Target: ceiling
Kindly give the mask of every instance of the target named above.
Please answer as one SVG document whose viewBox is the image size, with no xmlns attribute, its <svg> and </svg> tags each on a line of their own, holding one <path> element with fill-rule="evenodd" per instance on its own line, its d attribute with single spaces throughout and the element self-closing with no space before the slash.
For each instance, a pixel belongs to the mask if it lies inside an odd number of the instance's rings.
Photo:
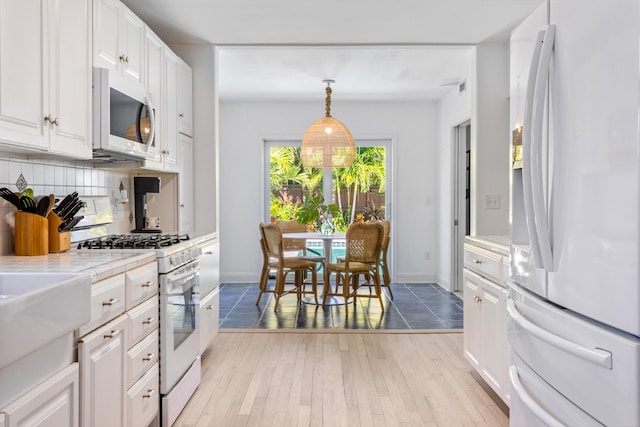
<svg viewBox="0 0 640 427">
<path fill-rule="evenodd" d="M 472 64 L 472 46 L 481 42 L 507 40 L 511 29 L 544 0 L 325 0 L 321 3 L 306 0 L 123 0 L 127 5 L 151 27 L 167 44 L 210 43 L 219 47 L 219 95 L 221 100 L 321 100 L 325 97 L 323 79 L 337 80 L 332 86 L 334 99 L 365 100 L 405 100 L 438 99 L 453 86 L 441 86 L 468 77 Z"/>
</svg>

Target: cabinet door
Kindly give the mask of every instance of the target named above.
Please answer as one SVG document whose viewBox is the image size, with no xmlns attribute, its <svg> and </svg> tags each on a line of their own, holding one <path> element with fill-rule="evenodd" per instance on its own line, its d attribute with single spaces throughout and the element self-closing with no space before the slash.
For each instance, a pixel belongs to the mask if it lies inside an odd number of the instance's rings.
<svg viewBox="0 0 640 427">
<path fill-rule="evenodd" d="M 49 81 L 50 99 L 49 113 L 53 118 L 53 124 L 48 124 L 50 131 L 49 151 L 79 158 L 91 158 L 92 154 L 91 140 L 89 138 L 90 131 L 91 107 L 90 97 L 92 84 L 91 77 L 90 33 L 91 3 L 84 0 L 59 0 L 57 9 L 51 8 L 50 42 L 49 47 L 51 62 Z"/>
<path fill-rule="evenodd" d="M 119 4 L 114 0 L 95 0 L 93 14 L 94 18 L 93 23 L 93 63 L 95 67 L 110 69 L 115 72 L 119 72 L 120 68 L 122 51 L 121 53 L 119 38 L 120 17 Z"/>
<path fill-rule="evenodd" d="M 122 315 L 81 339 L 78 345 L 78 354 L 80 364 L 81 390 L 81 415 L 82 425 L 86 427 L 102 426 L 107 427 L 118 425 L 125 426 L 125 410 L 126 356 L 126 335 L 127 315 Z"/>
<path fill-rule="evenodd" d="M 28 1 L 0 0 L 0 141 L 33 148 L 44 149 L 48 148 L 48 132 L 44 118 L 46 114 L 43 109 L 49 104 L 48 93 L 44 89 L 47 84 L 47 76 L 49 52 L 45 45 L 46 37 L 42 20 L 46 18 L 47 2 L 43 0 L 37 1 Z"/>
<path fill-rule="evenodd" d="M 165 82 L 164 101 L 163 105 L 165 114 L 164 141 L 163 158 L 164 156 L 164 170 L 169 171 L 178 172 L 178 124 L 177 101 L 177 85 L 178 63 L 178 58 L 171 50 L 165 49 Z"/>
<path fill-rule="evenodd" d="M 126 59 L 122 64 L 124 76 L 129 80 L 136 82 L 142 87 L 144 87 L 143 75 L 144 53 L 144 23 L 132 12 L 124 6 L 121 6 L 121 24 L 120 34 L 123 45 L 121 48 Z"/>
<path fill-rule="evenodd" d="M 78 399 L 78 363 L 73 363 L 48 379 L 0 411 L 0 426 L 12 427 L 27 426 L 40 427 L 54 426 L 77 427 L 79 423 Z"/>
<path fill-rule="evenodd" d="M 153 159 L 145 162 L 145 168 L 157 170 L 162 170 L 163 167 L 161 150 L 163 149 L 164 137 L 164 108 L 161 108 L 162 104 L 164 64 L 164 44 L 160 38 L 149 29 L 145 27 L 145 53 L 146 61 L 145 76 L 146 88 L 155 111 L 156 131 L 152 146 L 154 150 L 154 155 Z"/>
<path fill-rule="evenodd" d="M 484 378 L 502 398 L 505 394 L 505 384 L 507 367 L 504 357 L 504 349 L 506 345 L 506 302 L 504 297 L 503 288 L 491 282 L 484 280 L 482 284 L 483 290 L 479 303 L 482 321 L 480 331 L 480 335 L 483 341 L 483 361 L 481 369 Z"/>
<path fill-rule="evenodd" d="M 476 370 L 479 370 L 482 356 L 481 345 L 482 347 L 481 327 L 480 308 L 478 300 L 482 291 L 480 281 L 480 277 L 464 269 L 464 289 L 463 293 L 464 307 L 463 319 L 464 329 L 464 354 L 467 360 L 473 365 Z"/>
<path fill-rule="evenodd" d="M 178 75 L 178 105 L 179 127 L 179 132 L 189 136 L 193 136 L 193 123 L 192 88 L 192 68 L 180 59 Z"/>
<path fill-rule="evenodd" d="M 180 134 L 180 157 L 179 180 L 179 233 L 193 234 L 193 143 L 190 137 Z"/>
<path fill-rule="evenodd" d="M 203 354 L 207 349 L 219 331 L 219 288 L 217 288 L 201 299 L 200 308 L 200 354 Z"/>
</svg>

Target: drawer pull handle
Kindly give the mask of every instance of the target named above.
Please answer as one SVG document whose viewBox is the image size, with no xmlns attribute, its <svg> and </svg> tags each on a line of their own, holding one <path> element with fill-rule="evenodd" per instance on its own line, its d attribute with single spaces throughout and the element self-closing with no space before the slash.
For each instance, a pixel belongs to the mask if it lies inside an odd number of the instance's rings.
<svg viewBox="0 0 640 427">
<path fill-rule="evenodd" d="M 151 398 L 152 396 L 155 392 L 153 389 L 149 389 L 148 391 L 147 389 L 147 394 L 143 394 L 142 397 L 143 398 Z"/>
<path fill-rule="evenodd" d="M 143 326 L 144 325 L 151 324 L 154 319 L 153 317 L 151 317 L 147 318 L 148 319 L 142 321 Z"/>
<path fill-rule="evenodd" d="M 211 251 L 208 251 L 204 252 L 204 255 L 213 255 L 213 252 Z"/>
<path fill-rule="evenodd" d="M 148 281 L 146 282 L 141 285 L 143 288 L 148 287 L 150 287 L 153 283 L 153 281 Z"/>
<path fill-rule="evenodd" d="M 148 353 L 147 356 L 143 357 L 142 360 L 146 362 L 149 361 L 151 361 L 154 356 L 155 356 L 154 353 Z"/>
<path fill-rule="evenodd" d="M 206 310 L 212 310 L 215 308 L 211 305 L 208 305 L 206 308 Z"/>
<path fill-rule="evenodd" d="M 479 296 L 475 295 L 474 298 L 474 300 L 477 302 L 475 303 L 480 303 L 482 300 Z"/>
<path fill-rule="evenodd" d="M 119 300 L 118 298 L 111 298 L 109 301 L 105 302 L 102 303 L 103 306 L 111 306 L 120 301 Z"/>
<path fill-rule="evenodd" d="M 120 332 L 120 330 L 112 330 L 111 332 L 104 335 L 103 338 L 106 339 L 111 339 L 118 335 Z"/>
<path fill-rule="evenodd" d="M 482 261 L 477 259 L 473 259 L 473 263 L 478 264 L 480 264 L 484 262 Z"/>
</svg>

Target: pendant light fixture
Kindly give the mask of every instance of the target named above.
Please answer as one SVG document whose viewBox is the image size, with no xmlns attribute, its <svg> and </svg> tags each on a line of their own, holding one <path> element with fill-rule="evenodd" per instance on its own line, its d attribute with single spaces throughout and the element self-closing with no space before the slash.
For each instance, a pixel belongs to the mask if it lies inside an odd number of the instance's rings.
<svg viewBox="0 0 640 427">
<path fill-rule="evenodd" d="M 322 80 L 326 85 L 326 116 L 315 122 L 308 129 L 303 138 L 301 146 L 301 160 L 304 166 L 308 167 L 323 168 L 346 168 L 352 166 L 355 156 L 355 143 L 350 131 L 343 123 L 331 116 L 330 112 L 332 91 L 330 85 L 335 80 Z"/>
</svg>

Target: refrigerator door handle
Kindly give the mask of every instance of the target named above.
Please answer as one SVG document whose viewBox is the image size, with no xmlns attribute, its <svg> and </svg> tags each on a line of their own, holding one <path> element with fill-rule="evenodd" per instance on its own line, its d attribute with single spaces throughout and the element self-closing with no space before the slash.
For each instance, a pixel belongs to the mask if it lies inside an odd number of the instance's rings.
<svg viewBox="0 0 640 427">
<path fill-rule="evenodd" d="M 550 427 L 562 427 L 565 425 L 559 421 L 545 410 L 529 395 L 524 387 L 521 383 L 519 377 L 519 372 L 516 365 L 511 365 L 509 369 L 509 379 L 512 389 L 521 401 L 539 420 L 544 422 L 544 424 Z"/>
<path fill-rule="evenodd" d="M 565 352 L 604 368 L 612 369 L 612 356 L 610 352 L 604 350 L 587 348 L 581 345 L 565 339 L 546 330 L 536 325 L 525 318 L 517 309 L 513 299 L 507 299 L 507 312 L 513 321 L 532 335 L 545 342 Z"/>
<path fill-rule="evenodd" d="M 553 271 L 553 263 L 548 222 L 547 206 L 544 195 L 543 170 L 542 158 L 543 126 L 544 113 L 549 71 L 555 36 L 555 25 L 549 25 L 545 31 L 539 61 L 536 72 L 536 80 L 532 108 L 531 143 L 530 147 L 531 153 L 531 175 L 533 210 L 535 221 L 535 229 L 540 252 L 541 267 L 548 271 Z"/>
<path fill-rule="evenodd" d="M 523 181 L 523 192 L 526 223 L 531 246 L 531 250 L 536 267 L 541 268 L 541 256 L 539 243 L 537 237 L 534 212 L 533 208 L 532 185 L 531 138 L 532 116 L 534 97 L 538 67 L 544 34 L 543 29 L 537 33 L 528 77 L 527 88 L 525 98 L 523 130 L 522 139 L 523 161 L 522 173 Z"/>
</svg>

